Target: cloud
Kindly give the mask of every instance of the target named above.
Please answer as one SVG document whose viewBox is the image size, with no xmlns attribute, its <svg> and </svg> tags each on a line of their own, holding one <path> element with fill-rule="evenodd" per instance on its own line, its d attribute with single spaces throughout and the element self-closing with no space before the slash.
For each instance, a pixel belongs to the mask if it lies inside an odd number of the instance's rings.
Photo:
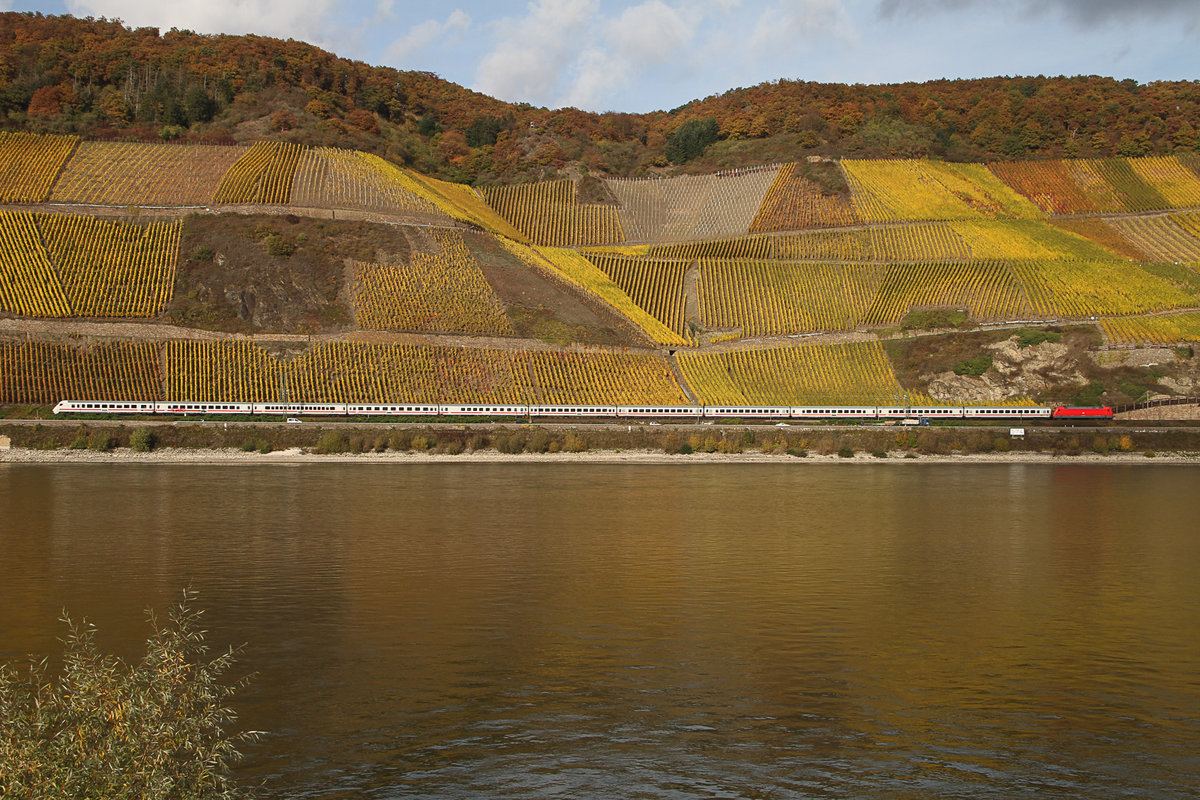
<svg viewBox="0 0 1200 800">
<path fill-rule="evenodd" d="M 132 26 L 187 29 L 200 33 L 256 34 L 286 38 L 294 38 L 316 43 L 328 42 L 331 37 L 331 14 L 339 5 L 337 0 L 196 0 L 192 2 L 172 3 L 159 0 L 66 0 L 67 9 L 75 16 L 104 16 L 110 19 L 118 18 Z"/>
<path fill-rule="evenodd" d="M 1188 30 L 1194 30 L 1200 22 L 1200 7 L 1195 0 L 1020 0 L 1012 4 L 1018 12 L 1030 18 L 1051 15 L 1059 16 L 1072 26 L 1081 29 L 1095 29 L 1112 23 L 1173 21 L 1184 24 Z M 919 18 L 933 14 L 967 10 L 981 7 L 996 8 L 995 0 L 877 0 L 876 15 L 882 19 Z"/>
<path fill-rule="evenodd" d="M 854 26 L 840 0 L 792 0 L 778 3 L 762 12 L 757 21 L 750 41 L 752 52 L 771 52 L 775 48 L 792 46 L 799 41 L 812 41 L 833 38 L 852 43 L 857 41 L 857 34 Z"/>
<path fill-rule="evenodd" d="M 396 64 L 404 64 L 439 39 L 460 35 L 469 29 L 472 21 L 469 15 L 460 9 L 455 9 L 443 22 L 428 20 L 411 28 L 407 35 L 391 44 L 387 50 L 388 60 Z M 390 13 L 390 5 L 387 13 L 381 9 L 381 14 Z"/>
<path fill-rule="evenodd" d="M 663 0 L 644 0 L 605 17 L 594 0 L 540 0 L 529 5 L 529 15 L 519 20 L 507 19 L 497 24 L 498 44 L 481 62 L 477 89 L 503 98 L 595 109 L 620 99 L 631 82 L 657 66 L 687 64 L 698 27 L 708 12 L 703 2 L 674 6 Z M 711 0 L 715 7 L 726 7 L 741 0 Z"/>
<path fill-rule="evenodd" d="M 632 78 L 632 71 L 628 60 L 616 56 L 611 52 L 601 48 L 591 47 L 582 52 L 573 67 L 573 76 L 561 102 L 566 105 L 586 109 L 597 109 L 604 105 L 624 87 L 628 86 Z"/>
<path fill-rule="evenodd" d="M 695 37 L 698 14 L 687 15 L 659 0 L 651 0 L 642 4 L 626 8 L 619 17 L 609 24 L 606 32 L 611 46 L 636 65 L 664 61 L 675 57 Z"/>
<path fill-rule="evenodd" d="M 505 100 L 545 102 L 561 87 L 565 72 L 576 60 L 599 16 L 597 0 L 537 0 L 527 6 L 529 13 L 521 19 L 506 18 L 494 23 L 497 42 L 493 49 L 480 61 L 476 86 L 482 92 Z"/>
</svg>

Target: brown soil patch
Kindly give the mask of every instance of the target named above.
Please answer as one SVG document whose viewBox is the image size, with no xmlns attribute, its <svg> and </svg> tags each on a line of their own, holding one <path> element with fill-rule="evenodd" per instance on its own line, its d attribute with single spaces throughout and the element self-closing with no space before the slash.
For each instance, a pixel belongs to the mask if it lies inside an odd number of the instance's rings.
<svg viewBox="0 0 1200 800">
<path fill-rule="evenodd" d="M 165 315 L 166 322 L 205 329 L 246 333 L 274 332 L 307 333 L 342 330 L 352 327 L 352 315 L 343 294 L 345 260 L 380 261 L 406 259 L 413 248 L 403 227 L 363 222 L 321 220 L 295 216 L 222 214 L 218 216 L 192 215 L 185 219 L 174 298 Z"/>
<path fill-rule="evenodd" d="M 653 343 L 621 316 L 605 306 L 525 265 L 486 234 L 466 233 L 464 237 L 486 278 L 504 305 L 518 337 L 538 339 L 562 345 L 574 343 L 599 345 L 652 347 Z"/>
</svg>

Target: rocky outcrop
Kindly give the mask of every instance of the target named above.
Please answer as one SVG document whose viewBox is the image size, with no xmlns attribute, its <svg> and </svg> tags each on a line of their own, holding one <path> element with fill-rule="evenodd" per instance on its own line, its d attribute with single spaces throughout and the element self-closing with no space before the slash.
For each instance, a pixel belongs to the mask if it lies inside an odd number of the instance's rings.
<svg viewBox="0 0 1200 800">
<path fill-rule="evenodd" d="M 992 366 L 982 376 L 956 375 L 953 371 L 923 376 L 928 382 L 928 394 L 939 402 L 955 404 L 981 404 L 994 403 L 1021 397 L 1029 397 L 1055 386 L 1085 383 L 1085 379 L 1078 366 L 1070 356 L 1068 347 L 1061 343 L 1047 342 L 1023 348 L 1018 345 L 1015 337 L 985 347 L 993 357 Z"/>
</svg>

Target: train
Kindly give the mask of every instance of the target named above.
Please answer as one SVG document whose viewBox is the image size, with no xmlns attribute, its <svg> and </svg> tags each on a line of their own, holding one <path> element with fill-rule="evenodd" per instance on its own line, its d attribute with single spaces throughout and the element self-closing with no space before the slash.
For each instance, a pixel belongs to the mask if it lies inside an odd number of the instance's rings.
<svg viewBox="0 0 1200 800">
<path fill-rule="evenodd" d="M 1113 419 L 1112 407 L 1022 406 L 981 407 L 963 406 L 834 406 L 747 406 L 565 405 L 374 403 L 352 404 L 330 403 L 303 404 L 281 403 L 240 403 L 185 401 L 126 401 L 64 400 L 54 405 L 53 414 L 148 415 L 182 416 L 207 415 L 281 416 L 291 419 L 319 417 L 482 417 L 503 419 L 580 417 L 597 418 L 657 418 L 823 420 L 838 419 L 924 421 L 955 419 L 1012 421 L 1046 419 L 1071 420 Z"/>
</svg>

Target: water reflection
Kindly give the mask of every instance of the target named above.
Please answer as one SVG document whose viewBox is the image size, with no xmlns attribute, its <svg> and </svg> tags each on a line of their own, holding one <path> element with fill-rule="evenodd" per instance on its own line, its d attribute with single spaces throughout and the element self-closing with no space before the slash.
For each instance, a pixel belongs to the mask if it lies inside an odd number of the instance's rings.
<svg viewBox="0 0 1200 800">
<path fill-rule="evenodd" d="M 524 464 L 270 467 L 41 466 L 0 469 L 0 569 L 0 650 L 48 651 L 62 631 L 52 622 L 64 605 L 97 621 L 110 647 L 136 653 L 142 608 L 168 603 L 187 582 L 201 590 L 215 644 L 247 641 L 246 666 L 260 674 L 241 706 L 246 725 L 271 731 L 244 768 L 277 797 L 831 797 L 1190 796 L 1200 718 L 1200 610 L 1197 476 L 1195 468 L 992 466 L 549 466 Z"/>
</svg>

